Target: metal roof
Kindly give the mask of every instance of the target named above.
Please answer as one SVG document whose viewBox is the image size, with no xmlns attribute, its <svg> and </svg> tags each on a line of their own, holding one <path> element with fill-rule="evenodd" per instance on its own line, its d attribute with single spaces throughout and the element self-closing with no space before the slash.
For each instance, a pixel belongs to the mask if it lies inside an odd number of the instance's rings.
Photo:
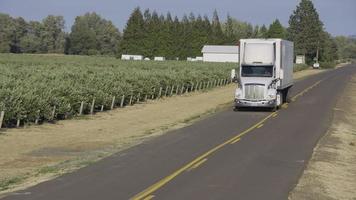
<svg viewBox="0 0 356 200">
<path fill-rule="evenodd" d="M 238 54 L 239 52 L 239 46 L 227 45 L 205 45 L 202 50 L 202 53 L 221 53 Z"/>
</svg>

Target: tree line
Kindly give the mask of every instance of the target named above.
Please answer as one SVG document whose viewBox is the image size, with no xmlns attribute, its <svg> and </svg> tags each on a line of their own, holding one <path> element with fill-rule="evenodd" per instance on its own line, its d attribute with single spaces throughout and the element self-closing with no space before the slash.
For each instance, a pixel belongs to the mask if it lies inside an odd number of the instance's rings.
<svg viewBox="0 0 356 200">
<path fill-rule="evenodd" d="M 280 38 L 294 41 L 296 54 L 305 55 L 309 64 L 317 60 L 329 62 L 339 58 L 352 57 L 356 47 L 345 41 L 355 41 L 345 37 L 333 37 L 325 31 L 318 14 L 311 0 L 302 0 L 290 16 L 288 27 L 283 27 L 278 19 L 274 20 L 269 26 L 259 26 L 237 20 L 228 15 L 224 22 L 220 21 L 217 11 L 213 13 L 212 20 L 205 16 L 190 14 L 184 15 L 181 19 L 168 13 L 165 15 L 159 14 L 155 11 L 146 10 L 142 12 L 139 8 L 135 8 L 129 18 L 123 33 L 109 21 L 94 12 L 85 14 L 76 18 L 69 33 L 64 31 L 65 23 L 63 17 L 50 15 L 41 21 L 25 21 L 22 17 L 14 18 L 6 14 L 0 14 L 0 52 L 23 53 L 60 53 L 80 55 L 104 55 L 139 54 L 151 58 L 155 56 L 163 56 L 169 59 L 184 59 L 201 55 L 201 49 L 205 44 L 218 45 L 237 45 L 240 38 Z"/>
</svg>

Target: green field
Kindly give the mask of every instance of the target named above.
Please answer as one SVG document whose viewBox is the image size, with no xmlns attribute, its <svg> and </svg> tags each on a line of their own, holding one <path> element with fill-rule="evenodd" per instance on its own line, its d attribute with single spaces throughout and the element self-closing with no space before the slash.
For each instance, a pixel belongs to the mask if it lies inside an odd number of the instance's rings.
<svg viewBox="0 0 356 200">
<path fill-rule="evenodd" d="M 52 55 L 30 55 L 0 54 L 0 111 L 5 111 L 4 126 L 10 127 L 15 125 L 19 119 L 21 124 L 38 121 L 48 121 L 56 119 L 61 119 L 77 115 L 80 109 L 81 102 L 84 102 L 83 113 L 89 113 L 94 98 L 95 100 L 95 110 L 100 110 L 103 105 L 104 110 L 110 109 L 115 96 L 115 106 L 120 106 L 122 95 L 125 95 L 124 105 L 129 104 L 132 95 L 131 103 L 142 101 L 146 98 L 156 98 L 159 94 L 160 88 L 162 88 L 161 95 L 174 94 L 197 89 L 204 87 L 208 84 L 212 87 L 219 81 L 229 78 L 231 69 L 236 67 L 236 64 L 226 63 L 211 63 L 176 61 L 157 62 L 153 61 L 123 61 L 109 57 L 99 57 Z"/>
</svg>

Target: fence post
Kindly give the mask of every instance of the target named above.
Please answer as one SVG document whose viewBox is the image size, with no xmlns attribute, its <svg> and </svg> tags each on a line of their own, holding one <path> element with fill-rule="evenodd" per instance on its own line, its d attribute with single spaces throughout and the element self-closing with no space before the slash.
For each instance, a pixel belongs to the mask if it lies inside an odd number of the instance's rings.
<svg viewBox="0 0 356 200">
<path fill-rule="evenodd" d="M 158 97 L 157 96 L 158 99 L 161 98 L 162 91 L 162 87 L 160 87 Z"/>
<path fill-rule="evenodd" d="M 170 96 L 174 95 L 173 94 L 174 88 L 174 84 L 171 88 Z"/>
<path fill-rule="evenodd" d="M 187 86 L 184 93 L 186 94 L 188 92 L 189 86 Z"/>
<path fill-rule="evenodd" d="M 53 121 L 55 118 L 55 116 L 56 106 L 54 106 L 53 109 L 51 117 Z"/>
<path fill-rule="evenodd" d="M 133 95 L 131 95 L 129 100 L 129 104 L 131 107 L 132 103 Z"/>
<path fill-rule="evenodd" d="M 115 105 L 115 97 L 116 99 L 115 95 L 112 100 L 111 106 L 111 110 L 113 110 Z"/>
<path fill-rule="evenodd" d="M 5 112 L 6 111 L 1 111 L 0 116 L 0 130 L 1 128 L 3 123 Z"/>
<path fill-rule="evenodd" d="M 180 89 L 180 94 L 183 94 L 184 89 L 184 85 L 183 83 L 181 90 Z"/>
<path fill-rule="evenodd" d="M 81 104 L 79 112 L 79 115 L 82 115 L 83 114 L 84 102 L 83 100 L 81 103 Z"/>
<path fill-rule="evenodd" d="M 141 102 L 140 101 L 140 95 L 141 95 L 139 91 L 137 98 L 137 103 Z"/>
<path fill-rule="evenodd" d="M 121 102 L 120 103 L 120 107 L 123 107 L 124 105 L 124 103 L 125 95 L 122 95 Z"/>
<path fill-rule="evenodd" d="M 37 125 L 39 121 L 39 117 L 40 111 L 39 109 L 37 112 L 36 120 L 35 118 L 35 124 Z M 1 125 L 0 127 L 1 129 Z M 0 121 L 0 123 L 1 123 L 1 122 Z"/>
<path fill-rule="evenodd" d="M 151 98 L 152 99 L 154 99 L 156 88 L 154 88 L 153 91 Z"/>
<path fill-rule="evenodd" d="M 95 102 L 95 98 L 93 98 L 90 111 L 90 114 L 93 114 L 94 112 Z"/>
<path fill-rule="evenodd" d="M 164 96 L 166 97 L 168 92 L 168 87 L 169 89 L 168 84 L 166 87 Z"/>
</svg>

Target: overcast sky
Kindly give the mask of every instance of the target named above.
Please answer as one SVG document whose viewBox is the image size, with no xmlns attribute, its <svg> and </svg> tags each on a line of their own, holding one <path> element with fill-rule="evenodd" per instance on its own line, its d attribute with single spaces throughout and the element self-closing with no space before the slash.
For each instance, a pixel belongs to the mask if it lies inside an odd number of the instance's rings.
<svg viewBox="0 0 356 200">
<path fill-rule="evenodd" d="M 143 10 L 147 8 L 157 11 L 164 14 L 169 11 L 173 14 L 181 18 L 183 14 L 192 12 L 195 14 L 208 15 L 210 18 L 215 8 L 217 10 L 221 19 L 224 20 L 228 13 L 233 17 L 243 21 L 249 22 L 255 25 L 270 24 L 273 20 L 277 18 L 281 21 L 283 25 L 287 26 L 289 17 L 292 12 L 296 7 L 300 0 L 124 0 L 28 0 L 0 0 L 0 12 L 9 14 L 16 17 L 20 16 L 28 20 L 40 20 L 50 14 L 59 15 L 64 16 L 66 23 L 66 30 L 70 30 L 76 16 L 89 12 L 95 11 L 103 17 L 112 20 L 115 25 L 122 31 L 130 14 L 134 8 L 138 6 Z M 313 0 L 314 4 L 318 11 L 321 19 L 324 23 L 325 29 L 333 35 L 356 35 L 356 0 Z"/>
</svg>

